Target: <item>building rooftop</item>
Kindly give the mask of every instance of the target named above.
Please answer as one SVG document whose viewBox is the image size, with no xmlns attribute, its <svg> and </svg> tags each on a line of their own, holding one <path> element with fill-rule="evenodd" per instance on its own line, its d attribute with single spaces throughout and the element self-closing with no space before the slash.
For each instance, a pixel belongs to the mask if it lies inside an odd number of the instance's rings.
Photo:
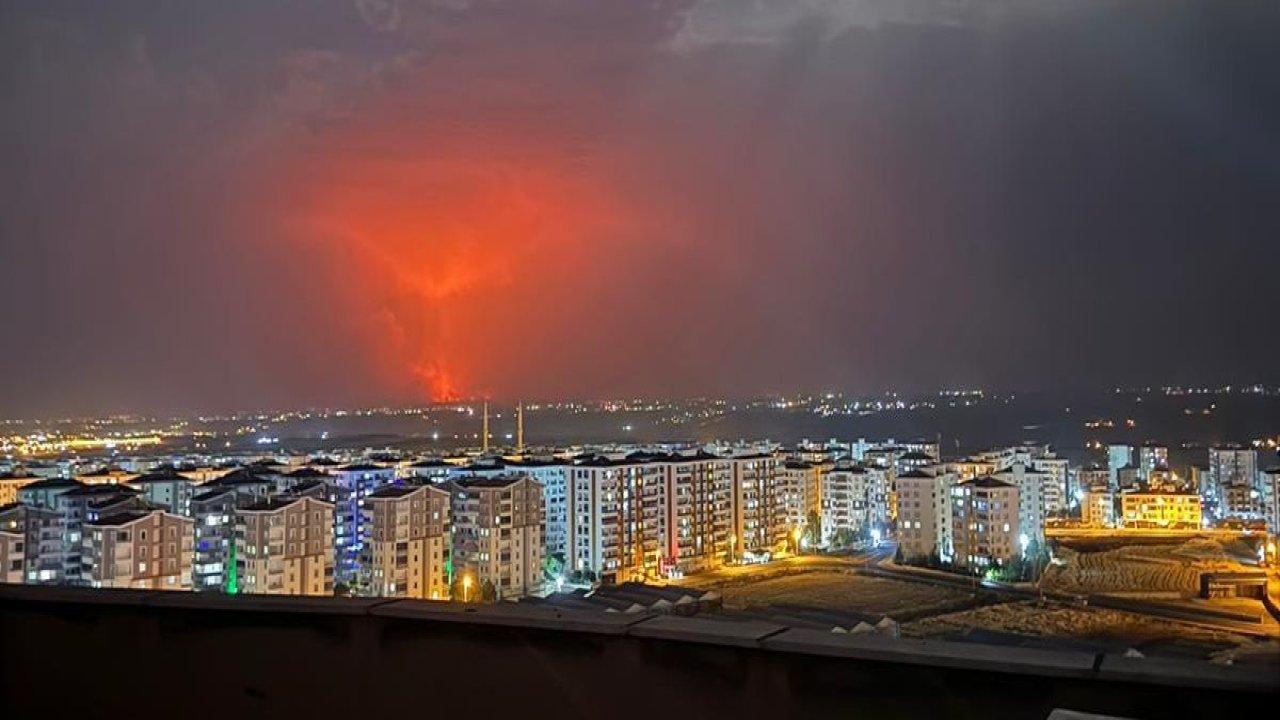
<svg viewBox="0 0 1280 720">
<path fill-rule="evenodd" d="M 112 514 L 108 516 L 100 518 L 96 520 L 88 521 L 85 524 L 89 526 L 102 527 L 119 527 L 146 517 L 157 511 L 155 510 L 148 510 L 144 511 L 130 511 Z"/>
<path fill-rule="evenodd" d="M 120 494 L 138 494 L 137 490 L 123 484 L 97 484 L 93 485 L 80 485 L 64 493 L 61 497 L 87 497 L 102 496 Z"/>
<path fill-rule="evenodd" d="M 472 477 L 460 478 L 452 482 L 463 489 L 476 488 L 499 488 L 508 487 L 518 482 L 525 480 L 532 480 L 529 476 L 522 474 L 509 474 L 490 477 Z"/>
<path fill-rule="evenodd" d="M 371 463 L 357 463 L 351 464 L 337 468 L 337 472 L 370 472 L 387 470 L 388 468 Z"/>
<path fill-rule="evenodd" d="M 245 468 L 240 468 L 206 482 L 202 487 L 232 487 L 244 485 L 263 484 L 267 484 L 272 481 L 263 477 L 252 470 Z"/>
<path fill-rule="evenodd" d="M 23 487 L 22 491 L 62 488 L 74 488 L 83 485 L 79 481 L 68 478 L 55 477 L 38 480 Z"/>
<path fill-rule="evenodd" d="M 145 473 L 129 480 L 128 484 L 132 485 L 156 483 L 169 482 L 179 482 L 190 483 L 191 479 L 179 474 L 173 467 L 164 467 L 151 472 Z"/>
<path fill-rule="evenodd" d="M 238 512 L 270 512 L 279 510 L 306 499 L 315 499 L 300 495 L 288 494 L 271 497 L 239 508 Z"/>
<path fill-rule="evenodd" d="M 989 475 L 974 478 L 960 482 L 959 485 L 986 488 L 1014 488 L 1017 486 Z"/>
</svg>

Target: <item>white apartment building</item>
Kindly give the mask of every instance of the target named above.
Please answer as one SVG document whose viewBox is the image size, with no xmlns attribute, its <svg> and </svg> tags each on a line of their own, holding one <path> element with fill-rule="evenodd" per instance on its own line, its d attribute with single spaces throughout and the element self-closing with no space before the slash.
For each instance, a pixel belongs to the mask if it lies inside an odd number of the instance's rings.
<svg viewBox="0 0 1280 720">
<path fill-rule="evenodd" d="M 1015 486 L 1018 490 L 1018 524 L 1021 533 L 1026 535 L 1029 540 L 1044 541 L 1044 519 L 1048 515 L 1045 488 L 1053 482 L 1049 473 L 1038 472 L 1017 461 L 1008 467 L 990 475 L 995 479 Z"/>
</svg>

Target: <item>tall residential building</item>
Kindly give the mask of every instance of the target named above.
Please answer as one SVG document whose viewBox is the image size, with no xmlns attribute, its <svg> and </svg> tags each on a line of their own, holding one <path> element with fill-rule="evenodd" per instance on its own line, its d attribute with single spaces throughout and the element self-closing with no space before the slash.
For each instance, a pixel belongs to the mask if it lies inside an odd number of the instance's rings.
<svg viewBox="0 0 1280 720">
<path fill-rule="evenodd" d="M 1109 488 L 1113 491 L 1118 489 L 1120 482 L 1119 473 L 1120 469 L 1133 464 L 1133 448 L 1126 444 L 1113 444 L 1108 446 L 1108 468 L 1110 472 Z"/>
<path fill-rule="evenodd" d="M 1218 516 L 1249 519 L 1259 518 L 1263 516 L 1262 495 L 1258 488 L 1257 453 L 1255 449 L 1239 446 L 1222 446 L 1209 449 L 1209 492 L 1205 498 L 1206 503 L 1216 508 Z"/>
<path fill-rule="evenodd" d="M 1050 474 L 1035 471 L 1020 463 L 1014 463 L 1004 470 L 991 474 L 993 478 L 1013 485 L 1018 488 L 1018 526 L 1022 534 L 1026 535 L 1029 541 L 1033 539 L 1042 542 L 1044 538 L 1044 520 L 1048 513 L 1046 487 L 1053 483 Z"/>
<path fill-rule="evenodd" d="M 115 513 L 85 523 L 82 554 L 84 580 L 92 587 L 103 587 L 160 590 L 190 590 L 192 586 L 192 554 L 193 520 L 156 509 Z"/>
<path fill-rule="evenodd" d="M 875 480 L 872 472 L 860 464 L 841 462 L 823 475 L 822 506 L 821 516 L 822 524 L 822 541 L 830 544 L 841 532 L 856 533 L 876 526 L 873 508 L 875 501 Z M 877 471 L 883 478 L 883 471 Z"/>
<path fill-rule="evenodd" d="M 898 500 L 897 536 L 903 557 L 911 561 L 918 561 L 935 555 L 942 560 L 950 560 L 953 552 L 952 505 L 952 489 L 957 483 L 956 476 L 940 468 L 920 467 L 899 475 L 896 480 Z"/>
<path fill-rule="evenodd" d="M 194 494 L 194 483 L 187 477 L 180 474 L 171 467 L 164 467 L 135 477 L 128 481 L 128 486 L 139 491 L 142 497 L 150 503 L 171 513 L 191 517 L 191 499 Z"/>
<path fill-rule="evenodd" d="M 0 583 L 13 584 L 23 584 L 25 580 L 26 554 L 27 539 L 25 514 L 21 512 L 24 508 L 16 503 L 8 503 L 0 507 Z"/>
<path fill-rule="evenodd" d="M 539 591 L 543 583 L 542 488 L 527 475 L 509 475 L 489 478 L 481 477 L 451 481 L 452 496 L 450 511 L 453 530 L 452 549 L 454 573 L 475 592 L 480 592 L 487 584 L 492 586 L 499 600 L 519 597 Z"/>
<path fill-rule="evenodd" d="M 149 506 L 138 495 L 137 491 L 127 486 L 113 483 L 76 486 L 58 496 L 58 504 L 63 542 L 63 565 L 60 583 L 71 585 L 87 585 L 90 581 L 84 572 L 85 565 L 83 551 L 85 547 L 84 524 L 106 516 L 124 512 L 150 510 Z"/>
<path fill-rule="evenodd" d="M 591 456 L 575 460 L 570 472 L 567 502 L 572 511 L 567 545 L 570 549 L 569 572 L 585 572 L 601 578 L 621 581 L 659 576 L 667 537 L 666 469 L 649 454 L 633 453 L 624 457 Z"/>
<path fill-rule="evenodd" d="M 1150 474 L 1158 468 L 1168 467 L 1168 447 L 1154 442 L 1146 442 L 1139 449 L 1139 463 L 1144 479 L 1149 478 Z"/>
<path fill-rule="evenodd" d="M 1268 516 L 1269 528 L 1273 535 L 1280 535 L 1280 467 L 1275 467 L 1265 470 L 1262 474 L 1266 485 L 1270 490 L 1270 511 Z"/>
<path fill-rule="evenodd" d="M 773 454 L 756 453 L 729 457 L 733 480 L 734 506 L 734 535 L 739 552 L 770 552 L 783 548 L 792 529 L 788 524 L 788 505 L 785 494 L 788 490 L 775 480 L 782 469 L 783 460 Z"/>
<path fill-rule="evenodd" d="M 418 486 L 385 486 L 366 498 L 367 536 L 364 544 L 365 562 L 370 571 L 368 594 L 376 596 L 427 599 L 448 599 L 450 591 L 450 491 L 444 486 L 426 484 Z"/>
<path fill-rule="evenodd" d="M 786 522 L 791 532 L 805 528 L 812 513 L 820 513 L 821 501 L 821 479 L 824 468 L 821 464 L 813 462 L 789 460 L 784 462 L 782 468 L 775 477 L 782 493 L 782 498 L 786 512 Z"/>
<path fill-rule="evenodd" d="M 219 476 L 204 483 L 192 497 L 191 510 L 195 523 L 195 555 L 193 567 L 193 583 L 195 591 L 224 591 L 234 579 L 237 590 L 240 584 L 235 576 L 236 564 L 234 556 L 237 524 L 236 508 L 255 503 L 268 497 L 276 487 L 274 480 L 259 476 L 248 470 L 240 469 Z"/>
<path fill-rule="evenodd" d="M 569 528 L 569 502 L 568 481 L 570 469 L 566 462 L 555 458 L 520 456 L 503 458 L 501 473 L 527 474 L 543 487 L 545 511 L 544 535 L 545 554 L 559 556 L 567 565 L 569 554 L 568 548 Z"/>
<path fill-rule="evenodd" d="M 663 494 L 667 500 L 664 524 L 667 529 L 664 560 L 668 567 L 678 568 L 682 572 L 692 572 L 716 567 L 729 559 L 729 555 L 737 551 L 733 530 L 733 476 L 729 461 L 704 451 L 685 454 L 672 454 L 663 464 L 666 474 L 666 486 Z"/>
<path fill-rule="evenodd" d="M 954 555 L 953 561 L 957 567 L 977 572 L 992 566 L 1002 566 L 1015 558 L 1021 553 L 1018 487 L 989 475 L 960 482 L 952 490 L 953 503 L 952 516 Z"/>
<path fill-rule="evenodd" d="M 1067 458 L 1060 458 L 1052 453 L 1047 452 L 1030 459 L 1030 467 L 1037 472 L 1047 474 L 1047 478 L 1042 487 L 1043 497 L 1043 508 L 1045 517 L 1054 517 L 1066 515 L 1068 508 L 1068 480 L 1069 464 Z"/>
<path fill-rule="evenodd" d="M 44 506 L 13 503 L 0 508 L 0 529 L 22 535 L 23 577 L 19 582 L 29 584 L 50 584 L 59 582 L 62 574 L 64 552 L 61 517 L 58 511 Z"/>
<path fill-rule="evenodd" d="M 236 542 L 237 588 L 239 592 L 257 594 L 328 596 L 333 595 L 333 507 L 330 503 L 307 496 L 284 495 L 261 500 L 236 509 L 241 529 Z"/>
<path fill-rule="evenodd" d="M 334 506 L 334 583 L 362 589 L 367 580 L 367 569 L 362 567 L 363 539 L 366 535 L 364 511 L 365 498 L 384 486 L 397 484 L 396 469 L 367 463 L 357 463 L 332 469 L 330 481 Z"/>
</svg>

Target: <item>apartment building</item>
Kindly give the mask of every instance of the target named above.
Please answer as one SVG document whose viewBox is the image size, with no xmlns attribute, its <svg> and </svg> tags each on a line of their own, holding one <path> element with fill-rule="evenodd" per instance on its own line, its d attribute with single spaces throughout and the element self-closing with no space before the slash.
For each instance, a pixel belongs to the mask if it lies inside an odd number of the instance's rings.
<svg viewBox="0 0 1280 720">
<path fill-rule="evenodd" d="M 888 473 L 883 469 L 847 462 L 839 462 L 822 476 L 822 537 L 824 543 L 829 543 L 842 531 L 858 533 L 866 529 L 884 529 L 888 521 L 887 502 Z"/>
<path fill-rule="evenodd" d="M 664 572 L 676 567 L 681 572 L 693 572 L 717 567 L 727 561 L 738 549 L 733 530 L 733 478 L 730 461 L 701 450 L 689 453 L 672 453 L 663 463 L 666 474 L 666 486 L 663 494 L 666 501 L 666 546 L 664 550 Z"/>
<path fill-rule="evenodd" d="M 950 560 L 953 552 L 952 511 L 952 489 L 957 483 L 956 476 L 941 467 L 918 467 L 897 477 L 898 512 L 897 525 L 897 537 L 903 557 L 912 562 L 935 556 L 942 560 Z"/>
<path fill-rule="evenodd" d="M 485 587 L 492 587 L 497 599 L 514 599 L 540 590 L 543 582 L 543 548 L 542 529 L 543 503 L 542 488 L 528 475 L 504 475 L 506 476 L 465 478 L 450 482 L 453 564 L 455 575 L 463 580 L 464 586 L 481 593 Z"/>
<path fill-rule="evenodd" d="M 1202 521 L 1201 498 L 1193 491 L 1173 490 L 1147 489 L 1125 491 L 1120 494 L 1121 514 L 1121 522 L 1125 528 L 1200 529 Z"/>
<path fill-rule="evenodd" d="M 636 452 L 621 457 L 601 455 L 581 457 L 575 460 L 569 472 L 567 505 L 572 509 L 567 546 L 570 552 L 568 566 L 569 572 L 584 572 L 600 578 L 621 581 L 658 576 L 667 545 L 667 472 L 661 463 L 653 462 L 655 455 Z"/>
<path fill-rule="evenodd" d="M 782 498 L 785 508 L 787 525 L 793 531 L 798 528 L 802 529 L 806 527 L 811 513 L 820 513 L 821 503 L 822 475 L 827 466 L 820 463 L 801 460 L 786 460 L 775 477 L 782 493 Z"/>
<path fill-rule="evenodd" d="M 773 453 L 757 453 L 729 457 L 733 480 L 734 514 L 734 535 L 742 552 L 771 552 L 784 548 L 791 531 L 786 494 L 789 490 L 776 480 L 784 461 Z"/>
<path fill-rule="evenodd" d="M 62 536 L 63 565 L 59 583 L 70 585 L 87 585 L 91 581 L 84 574 L 85 560 L 83 556 L 85 523 L 110 515 L 128 512 L 149 510 L 150 506 L 141 498 L 136 490 L 125 485 L 112 483 L 80 485 L 60 494 L 57 499 L 60 528 Z"/>
<path fill-rule="evenodd" d="M 27 474 L 25 470 L 20 469 L 16 471 L 0 474 L 0 507 L 18 502 L 18 490 L 41 479 L 37 476 Z"/>
<path fill-rule="evenodd" d="M 1037 471 L 1020 462 L 1015 462 L 1004 469 L 994 473 L 990 476 L 1002 482 L 1014 485 L 1018 488 L 1018 524 L 1021 533 L 1032 539 L 1042 542 L 1044 538 L 1044 520 L 1049 514 L 1049 503 L 1052 492 L 1046 492 L 1046 488 L 1053 483 L 1052 476 L 1047 473 Z"/>
<path fill-rule="evenodd" d="M 191 498 L 191 510 L 195 523 L 195 554 L 193 566 L 193 583 L 195 591 L 224 591 L 232 577 L 237 526 L 237 508 L 266 499 L 276 488 L 275 482 L 245 469 L 238 469 L 205 482 Z"/>
<path fill-rule="evenodd" d="M 1205 499 L 1206 503 L 1216 507 L 1219 517 L 1229 518 L 1252 519 L 1263 516 L 1262 494 L 1258 486 L 1257 450 L 1237 445 L 1209 448 L 1209 490 Z"/>
<path fill-rule="evenodd" d="M 192 590 L 193 520 L 159 509 L 121 512 L 85 522 L 81 555 L 83 559 L 82 577 L 90 587 L 124 588 L 157 590 Z"/>
<path fill-rule="evenodd" d="M 236 509 L 241 529 L 236 544 L 236 590 L 243 593 L 260 594 L 330 596 L 334 590 L 333 504 L 312 497 L 286 495 L 271 497 Z"/>
<path fill-rule="evenodd" d="M 418 486 L 385 486 L 367 497 L 365 506 L 367 534 L 364 544 L 365 564 L 369 569 L 368 594 L 376 596 L 427 599 L 448 599 L 450 592 L 450 555 L 451 551 L 450 520 L 451 497 L 447 487 L 426 484 Z"/>
<path fill-rule="evenodd" d="M 128 486 L 139 491 L 142 497 L 148 502 L 173 514 L 191 517 L 191 499 L 194 494 L 195 484 L 187 477 L 180 474 L 171 467 L 165 467 L 135 477 L 128 481 Z"/>
<path fill-rule="evenodd" d="M 1021 554 L 1021 532 L 1019 522 L 1019 487 L 989 475 L 958 482 L 952 490 L 952 526 L 954 553 L 953 562 L 956 567 L 978 572 L 992 566 L 1002 566 Z"/>
<path fill-rule="evenodd" d="M 380 488 L 397 483 L 396 469 L 368 463 L 357 463 L 329 469 L 334 524 L 333 532 L 334 564 L 334 582 L 357 588 L 363 587 L 367 582 L 367 569 L 362 566 L 363 540 L 366 535 L 364 508 L 366 498 Z"/>
<path fill-rule="evenodd" d="M 23 579 L 19 581 L 28 584 L 51 584 L 59 581 L 62 574 L 64 552 L 62 540 L 62 527 L 61 516 L 58 511 L 43 506 L 14 503 L 0 508 L 0 528 L 12 534 L 22 534 Z"/>
<path fill-rule="evenodd" d="M 1084 526 L 1097 528 L 1108 527 L 1115 525 L 1115 495 L 1109 490 L 1105 482 L 1101 486 L 1097 486 L 1082 493 L 1081 506 L 1081 521 Z"/>
<path fill-rule="evenodd" d="M 23 584 L 25 580 L 27 535 L 26 530 L 26 519 L 22 506 L 15 503 L 8 503 L 0 507 L 0 583 Z"/>
</svg>

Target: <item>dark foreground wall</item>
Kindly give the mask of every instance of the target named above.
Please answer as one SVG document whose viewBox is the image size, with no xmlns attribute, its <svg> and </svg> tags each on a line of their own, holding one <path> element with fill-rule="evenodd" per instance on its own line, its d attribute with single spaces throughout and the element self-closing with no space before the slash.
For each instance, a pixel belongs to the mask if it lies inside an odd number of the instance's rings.
<svg viewBox="0 0 1280 720">
<path fill-rule="evenodd" d="M 904 641 L 786 629 L 762 623 L 556 611 L 543 607 L 510 606 L 476 611 L 453 605 L 398 601 L 205 597 L 187 594 L 86 591 L 0 586 L 0 718 L 254 718 L 335 717 L 358 718 L 750 718 L 754 717 L 977 718 L 1046 718 L 1055 706 L 1132 717 L 1243 717 L 1249 709 L 1276 705 L 1278 679 L 1265 672 L 1216 669 L 1203 663 L 1182 667 L 1092 655 Z"/>
</svg>

